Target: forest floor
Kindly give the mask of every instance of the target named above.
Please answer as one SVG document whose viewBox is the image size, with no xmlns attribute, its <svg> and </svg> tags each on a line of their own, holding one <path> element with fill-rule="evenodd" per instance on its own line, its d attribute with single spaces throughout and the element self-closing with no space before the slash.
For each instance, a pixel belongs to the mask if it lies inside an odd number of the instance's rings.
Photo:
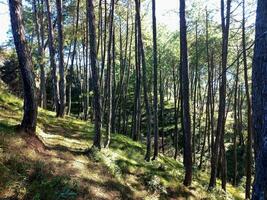
<svg viewBox="0 0 267 200">
<path fill-rule="evenodd" d="M 42 199 L 46 200 L 63 199 L 97 199 L 101 200 L 120 199 L 237 199 L 244 199 L 244 191 L 240 188 L 235 188 L 227 184 L 227 194 L 219 189 L 207 193 L 208 179 L 208 172 L 194 170 L 194 180 L 192 186 L 188 188 L 182 185 L 184 174 L 182 162 L 162 155 L 161 154 L 157 160 L 149 162 L 144 161 L 145 150 L 145 146 L 139 142 L 135 142 L 127 137 L 120 134 L 116 134 L 112 135 L 111 144 L 109 149 L 102 149 L 101 152 L 96 151 L 92 151 L 88 154 L 83 153 L 92 145 L 93 131 L 93 125 L 89 122 L 78 120 L 68 116 L 62 119 L 55 117 L 55 113 L 41 109 L 39 109 L 38 116 L 38 120 L 37 137 L 31 137 L 25 134 L 16 132 L 16 126 L 20 121 L 22 117 L 22 108 L 23 104 L 21 100 L 10 94 L 4 86 L 0 84 L 0 199 Z"/>
</svg>

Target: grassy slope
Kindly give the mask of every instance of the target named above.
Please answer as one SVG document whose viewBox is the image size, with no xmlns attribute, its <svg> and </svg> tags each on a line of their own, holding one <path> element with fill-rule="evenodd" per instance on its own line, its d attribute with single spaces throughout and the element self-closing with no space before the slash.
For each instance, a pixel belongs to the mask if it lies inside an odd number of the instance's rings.
<svg viewBox="0 0 267 200">
<path fill-rule="evenodd" d="M 159 160 L 148 163 L 144 161 L 145 146 L 122 135 L 118 134 L 113 135 L 110 149 L 104 149 L 100 152 L 93 152 L 88 156 L 74 152 L 82 151 L 92 145 L 93 127 L 89 122 L 86 122 L 69 117 L 62 119 L 55 118 L 55 113 L 40 109 L 38 115 L 38 126 L 37 133 L 39 137 L 48 148 L 44 148 L 38 141 L 15 133 L 14 126 L 20 122 L 22 115 L 22 101 L 11 95 L 0 84 L 0 194 L 0 199 L 5 197 L 16 196 L 20 198 L 34 199 L 154 199 L 244 199 L 243 190 L 234 188 L 230 185 L 227 186 L 228 193 L 224 193 L 220 190 L 216 190 L 209 194 L 206 191 L 208 183 L 208 176 L 206 172 L 195 172 L 192 187 L 187 188 L 182 185 L 183 173 L 183 167 L 181 163 L 170 158 L 160 155 Z"/>
</svg>

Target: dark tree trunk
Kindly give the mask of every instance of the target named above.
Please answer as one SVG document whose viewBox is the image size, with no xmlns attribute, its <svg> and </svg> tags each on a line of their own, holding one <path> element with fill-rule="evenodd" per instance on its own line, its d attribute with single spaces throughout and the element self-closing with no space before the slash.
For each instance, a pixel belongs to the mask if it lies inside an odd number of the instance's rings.
<svg viewBox="0 0 267 200">
<path fill-rule="evenodd" d="M 101 147 L 101 132 L 100 128 L 101 122 L 101 116 L 100 97 L 98 81 L 98 72 L 96 62 L 97 57 L 96 52 L 96 35 L 95 20 L 94 9 L 93 0 L 88 0 L 88 5 L 89 27 L 90 33 L 89 31 L 90 47 L 90 57 L 91 61 L 92 79 L 92 84 L 94 95 L 94 127 L 95 133 L 94 137 L 93 146 L 97 147 L 99 150 Z"/>
<path fill-rule="evenodd" d="M 186 186 L 190 186 L 192 181 L 192 154 L 191 129 L 190 114 L 189 93 L 189 87 L 188 68 L 187 47 L 186 21 L 185 16 L 185 0 L 180 0 L 180 51 L 181 73 L 181 79 L 182 93 L 183 99 L 182 97 L 183 117 L 183 124 L 184 146 L 184 160 L 185 172 L 184 185 Z"/>
<path fill-rule="evenodd" d="M 160 69 L 160 89 L 159 87 L 160 91 L 160 127 L 161 125 L 160 132 L 161 138 L 162 150 L 163 155 L 164 153 L 164 136 L 165 138 L 164 131 L 164 123 L 165 121 L 163 115 L 164 117 L 164 81 L 162 75 L 162 69 Z"/>
<path fill-rule="evenodd" d="M 43 3 L 42 1 L 41 10 L 41 16 L 39 16 L 39 11 L 37 8 L 37 5 L 36 0 L 33 0 L 33 4 L 34 16 L 35 26 L 37 38 L 38 47 L 38 51 L 37 62 L 38 60 L 37 66 L 41 67 L 40 68 L 40 89 L 39 100 L 39 104 L 42 108 L 46 108 L 46 84 L 45 73 L 44 66 L 45 68 L 44 61 L 44 43 L 43 45 L 44 40 L 44 36 L 43 19 Z M 39 5 L 38 5 L 39 8 L 41 6 Z"/>
<path fill-rule="evenodd" d="M 138 48 L 140 48 L 141 57 L 142 67 L 142 79 L 144 96 L 144 100 L 146 113 L 147 123 L 147 137 L 150 137 L 151 131 L 151 114 L 149 102 L 148 95 L 147 82 L 146 69 L 146 65 L 144 49 L 142 38 L 141 24 L 140 11 L 140 2 L 137 0 L 135 0 L 136 16 L 137 27 L 138 37 Z"/>
<path fill-rule="evenodd" d="M 154 94 L 153 94 L 154 120 L 153 126 L 154 132 L 154 151 L 153 160 L 155 160 L 157 158 L 158 154 L 158 136 L 159 138 L 158 129 L 158 97 L 157 78 L 158 71 L 157 68 L 158 68 L 157 63 L 157 35 L 156 16 L 156 5 L 155 0 L 152 0 L 152 20 L 153 26 L 152 24 L 153 32 L 153 68 L 154 66 L 153 75 L 153 88 Z M 147 140 L 147 145 L 150 145 L 150 136 Z M 148 156 L 150 155 L 147 155 L 147 159 L 149 160 Z M 150 147 L 150 146 L 146 148 L 149 149 Z M 162 146 L 164 146 L 163 143 Z"/>
<path fill-rule="evenodd" d="M 179 137 L 178 128 L 178 112 L 177 105 L 178 97 L 177 99 L 178 94 L 177 83 L 177 77 L 175 69 L 175 65 L 173 65 L 173 76 L 174 92 L 174 117 L 175 129 L 174 133 L 175 135 L 174 144 L 175 148 L 174 159 L 177 159 L 178 153 L 178 141 Z"/>
<path fill-rule="evenodd" d="M 193 125 L 192 142 L 192 147 L 193 159 L 193 163 L 195 163 L 195 146 L 196 138 L 195 140 L 196 126 L 196 98 L 197 94 L 198 78 L 198 67 L 199 63 L 198 54 L 198 23 L 196 20 L 195 35 L 196 39 L 195 40 L 196 61 L 195 65 L 194 84 L 193 101 Z M 200 125 L 199 126 L 200 128 Z"/>
<path fill-rule="evenodd" d="M 238 113 L 237 111 L 239 107 L 238 105 L 239 105 L 238 99 L 239 101 L 238 94 L 239 70 L 239 58 L 237 61 L 236 78 L 235 82 L 234 97 L 234 129 L 233 146 L 233 185 L 236 186 L 237 184 L 236 180 L 237 176 L 237 145 L 236 140 L 238 132 L 238 125 L 239 127 L 238 118 Z M 238 53 L 239 55 L 239 50 Z"/>
<path fill-rule="evenodd" d="M 132 136 L 133 140 L 137 141 L 139 139 L 140 127 L 140 106 L 141 108 L 140 101 L 140 97 L 141 83 L 140 60 L 140 49 L 138 46 L 138 31 L 137 22 L 137 18 L 135 15 L 135 63 L 136 67 L 135 72 L 136 76 L 135 74 L 136 81 L 135 79 L 135 88 L 134 107 L 133 115 L 132 119 L 133 123 Z"/>
<path fill-rule="evenodd" d="M 246 199 L 250 199 L 251 187 L 252 165 L 252 123 L 251 108 L 251 104 L 249 88 L 248 81 L 248 68 L 247 59 L 246 44 L 245 25 L 245 0 L 243 0 L 243 6 L 242 4 L 243 10 L 242 30 L 242 43 L 243 55 L 244 73 L 245 91 L 246 95 L 247 111 L 247 140 L 246 159 L 246 193 L 245 197 Z"/>
<path fill-rule="evenodd" d="M 105 86 L 107 89 L 108 111 L 108 115 L 106 131 L 106 136 L 105 147 L 107 148 L 109 147 L 111 132 L 112 115 L 113 103 L 112 91 L 113 89 L 113 79 L 112 60 L 112 54 L 111 49 L 112 51 L 113 32 L 113 25 L 114 7 L 114 0 L 111 0 L 110 9 L 110 16 L 109 33 L 109 37 L 107 53 L 107 79 L 106 86 Z"/>
<path fill-rule="evenodd" d="M 227 7 L 226 16 L 225 18 L 224 10 L 225 6 L 224 5 L 224 0 L 221 0 L 221 5 L 222 37 L 222 66 L 220 87 L 219 96 L 219 107 L 217 125 L 216 136 L 212 154 L 211 161 L 211 174 L 210 178 L 209 189 L 211 189 L 215 187 L 216 183 L 216 179 L 217 169 L 219 157 L 218 155 L 221 143 L 221 140 L 224 140 L 223 136 L 225 111 L 226 89 L 226 72 L 227 66 L 228 44 L 229 27 L 230 19 L 230 12 L 231 0 L 227 0 Z"/>
<path fill-rule="evenodd" d="M 35 90 L 35 83 L 33 71 L 33 66 L 26 40 L 25 35 L 23 23 L 22 12 L 23 12 L 22 8 L 22 4 L 21 0 L 9 0 L 9 5 L 11 24 L 14 41 L 17 54 L 19 63 L 19 66 L 23 83 L 24 105 L 24 113 L 20 128 L 27 133 L 34 134 L 36 130 L 37 116 L 37 105 L 36 101 L 37 101 Z"/>
<path fill-rule="evenodd" d="M 72 87 L 74 76 L 74 60 L 77 53 L 76 54 L 77 38 L 78 30 L 79 14 L 80 0 L 77 0 L 76 15 L 76 21 L 75 25 L 74 40 L 73 49 L 71 58 L 71 62 L 69 72 L 69 79 L 68 98 L 68 109 L 67 114 L 70 114 L 71 110 L 71 106 L 72 100 L 71 102 L 72 96 Z"/>
<path fill-rule="evenodd" d="M 60 101 L 59 109 L 57 115 L 58 117 L 62 117 L 64 116 L 65 104 L 65 85 L 64 66 L 64 52 L 63 54 L 64 48 L 63 30 L 62 13 L 62 0 L 58 0 L 56 1 L 57 11 L 57 19 L 58 37 L 58 44 L 59 62 L 59 97 Z"/>
<path fill-rule="evenodd" d="M 252 73 L 252 105 L 253 127 L 253 132 L 255 136 L 255 162 L 256 166 L 255 167 L 256 171 L 254 184 L 253 189 L 252 199 L 255 200 L 267 199 L 267 164 L 266 166 L 267 158 L 267 143 L 266 145 L 267 137 L 267 95 L 267 62 L 266 58 L 267 52 L 267 39 L 266 35 L 267 31 L 267 0 L 258 0 L 257 4 L 256 21 L 256 29 L 255 42 L 253 62 Z"/>
<path fill-rule="evenodd" d="M 52 72 L 52 76 L 53 94 L 53 101 L 55 108 L 57 114 L 59 111 L 59 102 L 58 89 L 57 72 L 57 68 L 55 60 L 55 56 L 54 39 L 54 29 L 52 23 L 51 15 L 51 11 L 50 0 L 45 0 L 46 2 L 47 12 L 48 30 L 48 37 L 50 60 L 50 64 Z"/>
</svg>

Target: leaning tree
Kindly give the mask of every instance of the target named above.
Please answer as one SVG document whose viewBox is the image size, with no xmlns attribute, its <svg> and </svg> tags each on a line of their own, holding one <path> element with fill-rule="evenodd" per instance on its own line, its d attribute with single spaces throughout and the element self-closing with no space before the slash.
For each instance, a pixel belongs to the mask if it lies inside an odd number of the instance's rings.
<svg viewBox="0 0 267 200">
<path fill-rule="evenodd" d="M 36 130 L 37 116 L 37 108 L 35 88 L 35 82 L 33 72 L 33 66 L 26 40 L 25 35 L 25 30 L 23 25 L 23 21 L 22 12 L 23 14 L 22 5 L 22 0 L 9 0 L 9 5 L 11 24 L 14 41 L 19 63 L 19 66 L 23 83 L 24 105 L 24 113 L 22 121 L 20 127 L 21 130 L 31 134 L 34 134 Z"/>
</svg>

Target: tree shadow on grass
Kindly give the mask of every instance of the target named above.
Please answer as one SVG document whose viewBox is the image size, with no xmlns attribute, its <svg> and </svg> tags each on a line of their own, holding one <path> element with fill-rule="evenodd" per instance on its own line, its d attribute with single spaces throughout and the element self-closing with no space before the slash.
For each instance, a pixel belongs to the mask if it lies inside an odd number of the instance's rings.
<svg viewBox="0 0 267 200">
<path fill-rule="evenodd" d="M 10 134 L 15 132 L 18 125 L 11 125 L 2 121 L 0 121 L 0 134 Z"/>
</svg>

